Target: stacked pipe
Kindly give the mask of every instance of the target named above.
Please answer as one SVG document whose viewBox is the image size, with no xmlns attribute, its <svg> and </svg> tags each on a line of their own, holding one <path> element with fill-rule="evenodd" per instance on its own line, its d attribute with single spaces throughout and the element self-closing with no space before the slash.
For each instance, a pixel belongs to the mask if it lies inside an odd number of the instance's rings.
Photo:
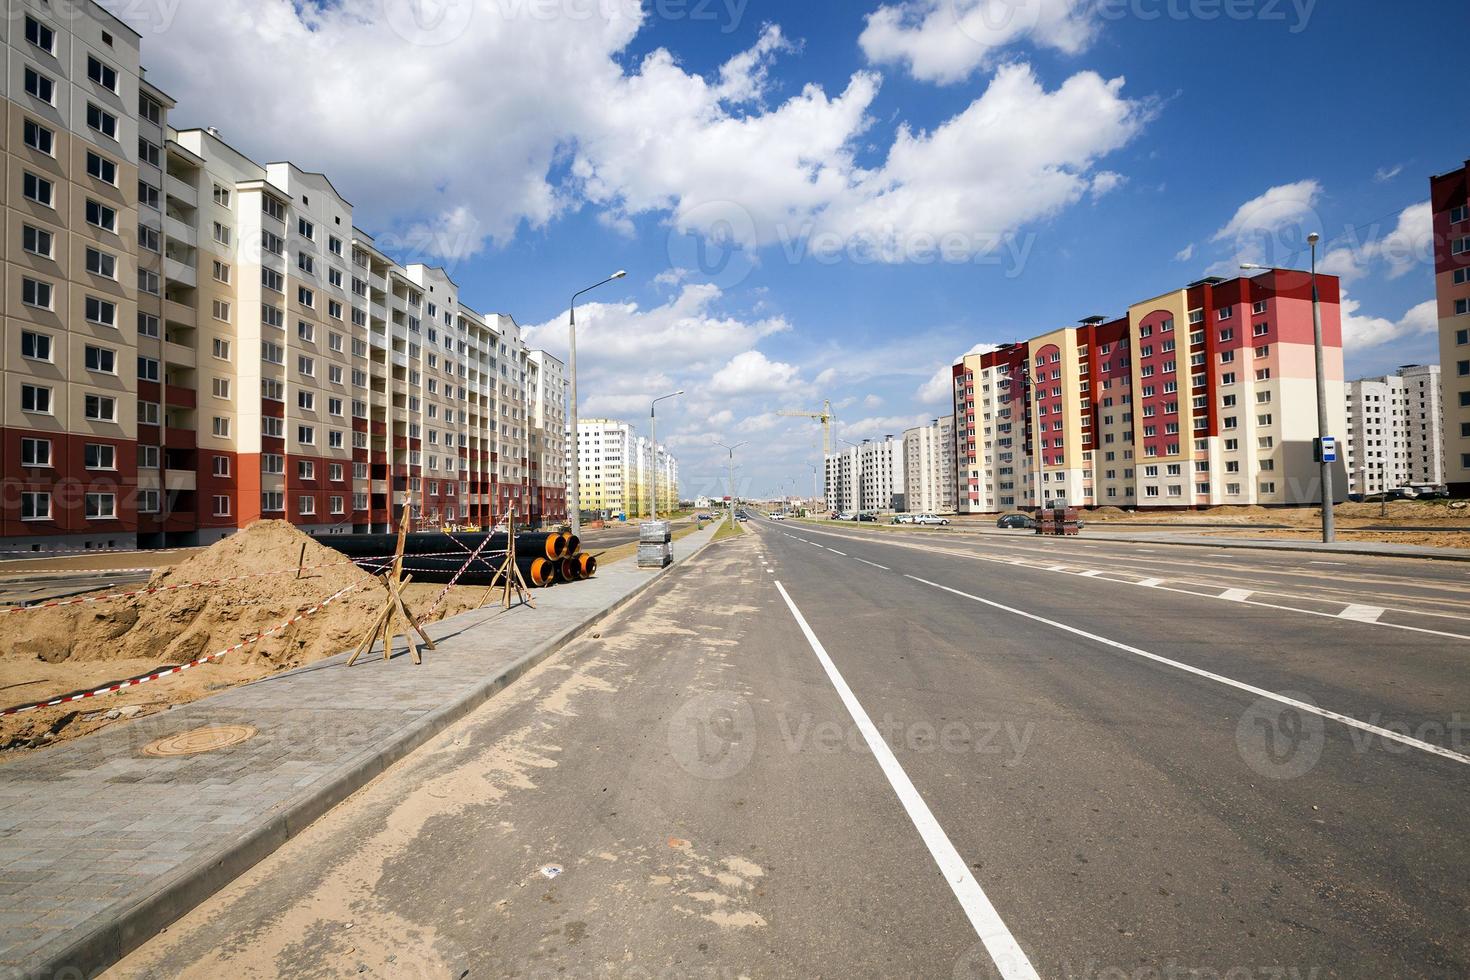
<svg viewBox="0 0 1470 980">
<path fill-rule="evenodd" d="M 451 534 L 431 532 L 406 535 L 403 556 L 403 573 L 412 575 L 415 582 L 443 584 L 450 581 L 473 553 L 484 544 L 480 558 L 458 578 L 458 584 L 470 586 L 488 586 L 503 563 L 510 542 L 506 533 Z M 516 534 L 517 565 L 527 585 L 536 589 L 590 578 L 596 573 L 597 561 L 594 556 L 582 552 L 580 538 L 567 532 L 526 532 Z M 377 558 L 396 553 L 397 536 L 390 534 L 322 536 L 320 542 L 353 559 Z"/>
</svg>

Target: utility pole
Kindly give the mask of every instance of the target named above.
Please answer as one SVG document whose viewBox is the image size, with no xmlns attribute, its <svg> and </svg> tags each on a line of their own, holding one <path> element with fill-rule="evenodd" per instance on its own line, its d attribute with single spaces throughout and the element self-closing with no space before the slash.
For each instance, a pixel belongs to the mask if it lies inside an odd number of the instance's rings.
<svg viewBox="0 0 1470 980">
<path fill-rule="evenodd" d="M 1332 463 L 1328 457 L 1326 442 L 1329 430 L 1323 339 L 1317 266 L 1317 246 L 1320 241 L 1320 234 L 1313 232 L 1307 237 L 1311 247 L 1311 276 L 1314 335 L 1319 454 L 1321 458 L 1322 512 L 1322 538 L 1325 544 L 1335 541 L 1333 482 L 1332 477 Z"/>
<path fill-rule="evenodd" d="M 715 445 L 726 449 L 729 456 L 728 471 L 730 504 L 729 509 L 729 517 L 732 528 L 735 524 L 735 495 L 734 464 L 733 459 L 735 451 L 746 446 L 749 442 L 743 442 L 734 446 L 730 446 L 716 441 Z"/>
</svg>

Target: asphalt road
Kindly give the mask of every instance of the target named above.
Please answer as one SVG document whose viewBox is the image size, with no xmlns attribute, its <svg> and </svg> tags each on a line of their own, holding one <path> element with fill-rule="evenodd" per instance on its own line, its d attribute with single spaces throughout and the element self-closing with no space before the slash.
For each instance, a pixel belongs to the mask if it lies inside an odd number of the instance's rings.
<svg viewBox="0 0 1470 980">
<path fill-rule="evenodd" d="M 1470 850 L 1463 831 L 1470 771 L 1468 639 L 1464 573 L 1456 567 L 1350 558 L 1320 570 L 1288 555 L 1227 555 L 1020 537 L 961 543 L 754 521 L 751 536 L 717 545 L 595 636 L 581 640 L 348 802 L 116 968 L 126 976 L 742 977 L 747 976 L 1112 977 L 1441 977 L 1470 975 Z"/>
</svg>

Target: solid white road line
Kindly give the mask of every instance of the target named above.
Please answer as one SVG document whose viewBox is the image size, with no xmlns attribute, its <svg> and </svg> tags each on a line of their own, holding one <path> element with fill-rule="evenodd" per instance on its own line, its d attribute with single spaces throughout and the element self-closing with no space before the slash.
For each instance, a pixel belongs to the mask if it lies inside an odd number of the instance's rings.
<svg viewBox="0 0 1470 980">
<path fill-rule="evenodd" d="M 959 854 L 844 679 L 783 585 L 777 580 L 777 588 L 908 815 L 940 869 L 1004 980 L 1039 980 L 1038 974 Z"/>
<path fill-rule="evenodd" d="M 935 588 L 1143 658 L 1206 679 L 1322 717 L 1416 749 L 1470 766 L 1470 757 L 1441 747 L 1270 691 L 1140 649 L 1072 626 L 911 575 L 905 577 Z"/>
<path fill-rule="evenodd" d="M 884 566 L 861 558 L 854 558 L 858 561 L 876 568 L 886 571 L 892 571 L 888 566 Z"/>
</svg>

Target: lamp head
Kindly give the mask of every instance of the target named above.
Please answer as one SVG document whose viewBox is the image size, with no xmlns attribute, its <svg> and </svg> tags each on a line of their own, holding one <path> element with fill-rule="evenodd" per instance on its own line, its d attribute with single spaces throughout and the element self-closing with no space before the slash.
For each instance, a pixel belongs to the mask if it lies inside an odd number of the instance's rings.
<svg viewBox="0 0 1470 980">
<path fill-rule="evenodd" d="M 628 274 L 626 270 L 619 270 L 613 274 L 610 278 L 614 280 L 625 278 Z"/>
</svg>

